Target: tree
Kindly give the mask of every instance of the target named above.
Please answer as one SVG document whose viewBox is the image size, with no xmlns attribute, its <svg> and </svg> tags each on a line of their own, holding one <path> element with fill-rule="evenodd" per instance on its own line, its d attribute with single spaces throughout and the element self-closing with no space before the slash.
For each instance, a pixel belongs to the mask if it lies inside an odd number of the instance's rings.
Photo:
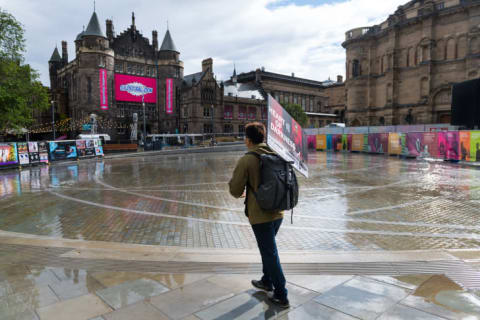
<svg viewBox="0 0 480 320">
<path fill-rule="evenodd" d="M 23 64 L 23 53 L 25 46 L 24 31 L 20 23 L 10 14 L 0 9 L 0 132 L 4 132 L 11 129 L 16 130 L 29 126 L 33 121 L 33 114 L 34 110 L 42 110 L 48 108 L 48 90 L 40 83 L 38 73 L 27 64 Z"/>
<path fill-rule="evenodd" d="M 300 126 L 305 127 L 307 123 L 308 119 L 306 114 L 301 105 L 288 103 L 283 106 L 286 111 L 295 119 Z"/>
</svg>

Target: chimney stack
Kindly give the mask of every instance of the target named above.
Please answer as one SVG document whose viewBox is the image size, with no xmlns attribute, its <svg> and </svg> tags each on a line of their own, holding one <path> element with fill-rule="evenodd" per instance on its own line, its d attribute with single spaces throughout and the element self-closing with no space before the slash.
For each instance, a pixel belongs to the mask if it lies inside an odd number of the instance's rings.
<svg viewBox="0 0 480 320">
<path fill-rule="evenodd" d="M 109 41 L 113 40 L 114 34 L 113 20 L 107 19 L 106 22 L 106 35 Z"/>
<path fill-rule="evenodd" d="M 155 30 L 153 30 L 152 33 L 152 44 L 154 48 L 155 51 L 158 51 L 158 32 Z"/>
<path fill-rule="evenodd" d="M 213 59 L 211 58 L 209 58 L 202 61 L 202 72 L 206 72 L 208 68 L 212 74 L 213 72 Z"/>
<path fill-rule="evenodd" d="M 62 41 L 62 59 L 65 64 L 69 63 L 68 62 L 68 56 L 67 43 L 66 41 Z"/>
<path fill-rule="evenodd" d="M 338 75 L 337 78 L 337 83 L 343 83 L 343 76 L 342 75 Z"/>
</svg>

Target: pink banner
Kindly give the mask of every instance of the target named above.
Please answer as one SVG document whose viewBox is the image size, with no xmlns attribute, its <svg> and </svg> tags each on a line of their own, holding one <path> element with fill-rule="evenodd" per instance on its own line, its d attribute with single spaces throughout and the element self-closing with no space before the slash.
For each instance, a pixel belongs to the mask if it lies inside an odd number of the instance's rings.
<svg viewBox="0 0 480 320">
<path fill-rule="evenodd" d="M 411 156 L 417 157 L 423 155 L 423 133 L 407 133 L 407 141 L 406 139 L 408 151 L 408 155 Z"/>
<path fill-rule="evenodd" d="M 167 78 L 166 81 L 166 100 L 165 104 L 166 114 L 173 114 L 173 79 L 169 78 Z"/>
<path fill-rule="evenodd" d="M 224 107 L 224 119 L 230 120 L 233 119 L 233 106 L 230 106 L 228 105 Z"/>
<path fill-rule="evenodd" d="M 142 96 L 144 96 L 144 103 L 157 103 L 157 84 L 156 79 L 152 78 L 139 77 L 127 75 L 119 74 L 115 74 L 115 99 L 118 101 L 137 102 L 142 103 Z"/>
<path fill-rule="evenodd" d="M 374 133 L 372 134 L 368 134 L 368 146 L 369 152 L 374 153 L 379 153 L 383 154 L 388 152 L 388 134 L 384 133 Z"/>
<path fill-rule="evenodd" d="M 437 135 L 439 157 L 448 160 L 460 160 L 459 153 L 460 155 L 459 148 L 459 133 L 455 131 L 448 132 L 439 132 Z"/>
<path fill-rule="evenodd" d="M 316 148 L 316 136 L 312 135 L 308 136 L 307 137 L 308 149 L 310 149 L 315 150 Z"/>
<path fill-rule="evenodd" d="M 100 109 L 103 110 L 108 110 L 108 96 L 107 75 L 107 70 L 105 69 L 100 69 L 99 75 L 100 103 Z"/>
<path fill-rule="evenodd" d="M 426 157 L 430 157 L 437 158 L 438 156 L 438 148 L 437 133 L 433 132 L 427 132 L 429 133 L 424 133 L 423 138 L 423 156 Z"/>
</svg>

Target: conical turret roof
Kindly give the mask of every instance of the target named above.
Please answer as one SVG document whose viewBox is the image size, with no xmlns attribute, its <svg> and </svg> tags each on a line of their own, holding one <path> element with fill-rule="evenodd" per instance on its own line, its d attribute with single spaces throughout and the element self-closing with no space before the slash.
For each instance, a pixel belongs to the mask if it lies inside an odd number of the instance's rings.
<svg viewBox="0 0 480 320">
<path fill-rule="evenodd" d="M 163 41 L 161 46 L 160 51 L 171 51 L 178 52 L 170 34 L 169 30 L 167 30 Z"/>
<path fill-rule="evenodd" d="M 94 12 L 90 20 L 86 30 L 84 31 L 82 36 L 94 36 L 105 37 L 100 26 L 98 18 L 96 14 L 96 12 Z"/>
<path fill-rule="evenodd" d="M 62 60 L 57 47 L 54 50 L 54 51 L 49 61 L 50 62 L 61 62 Z"/>
</svg>

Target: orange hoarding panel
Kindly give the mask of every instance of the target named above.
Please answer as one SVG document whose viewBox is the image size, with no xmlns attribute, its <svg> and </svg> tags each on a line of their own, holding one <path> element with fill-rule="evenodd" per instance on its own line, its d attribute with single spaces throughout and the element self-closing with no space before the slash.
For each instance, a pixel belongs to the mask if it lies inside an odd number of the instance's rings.
<svg viewBox="0 0 480 320">
<path fill-rule="evenodd" d="M 352 141 L 352 151 L 356 151 L 360 152 L 363 151 L 364 143 L 364 134 L 353 134 Z"/>
<path fill-rule="evenodd" d="M 319 150 L 326 150 L 327 148 L 327 144 L 326 135 L 316 135 L 316 149 Z"/>
<path fill-rule="evenodd" d="M 400 139 L 400 135 L 397 133 L 389 133 L 388 144 L 388 153 L 392 155 L 400 155 L 402 152 L 402 148 Z"/>
<path fill-rule="evenodd" d="M 470 161 L 470 151 L 471 147 L 470 142 L 470 131 L 460 131 L 459 133 L 460 147 L 460 160 L 466 161 Z"/>
</svg>

